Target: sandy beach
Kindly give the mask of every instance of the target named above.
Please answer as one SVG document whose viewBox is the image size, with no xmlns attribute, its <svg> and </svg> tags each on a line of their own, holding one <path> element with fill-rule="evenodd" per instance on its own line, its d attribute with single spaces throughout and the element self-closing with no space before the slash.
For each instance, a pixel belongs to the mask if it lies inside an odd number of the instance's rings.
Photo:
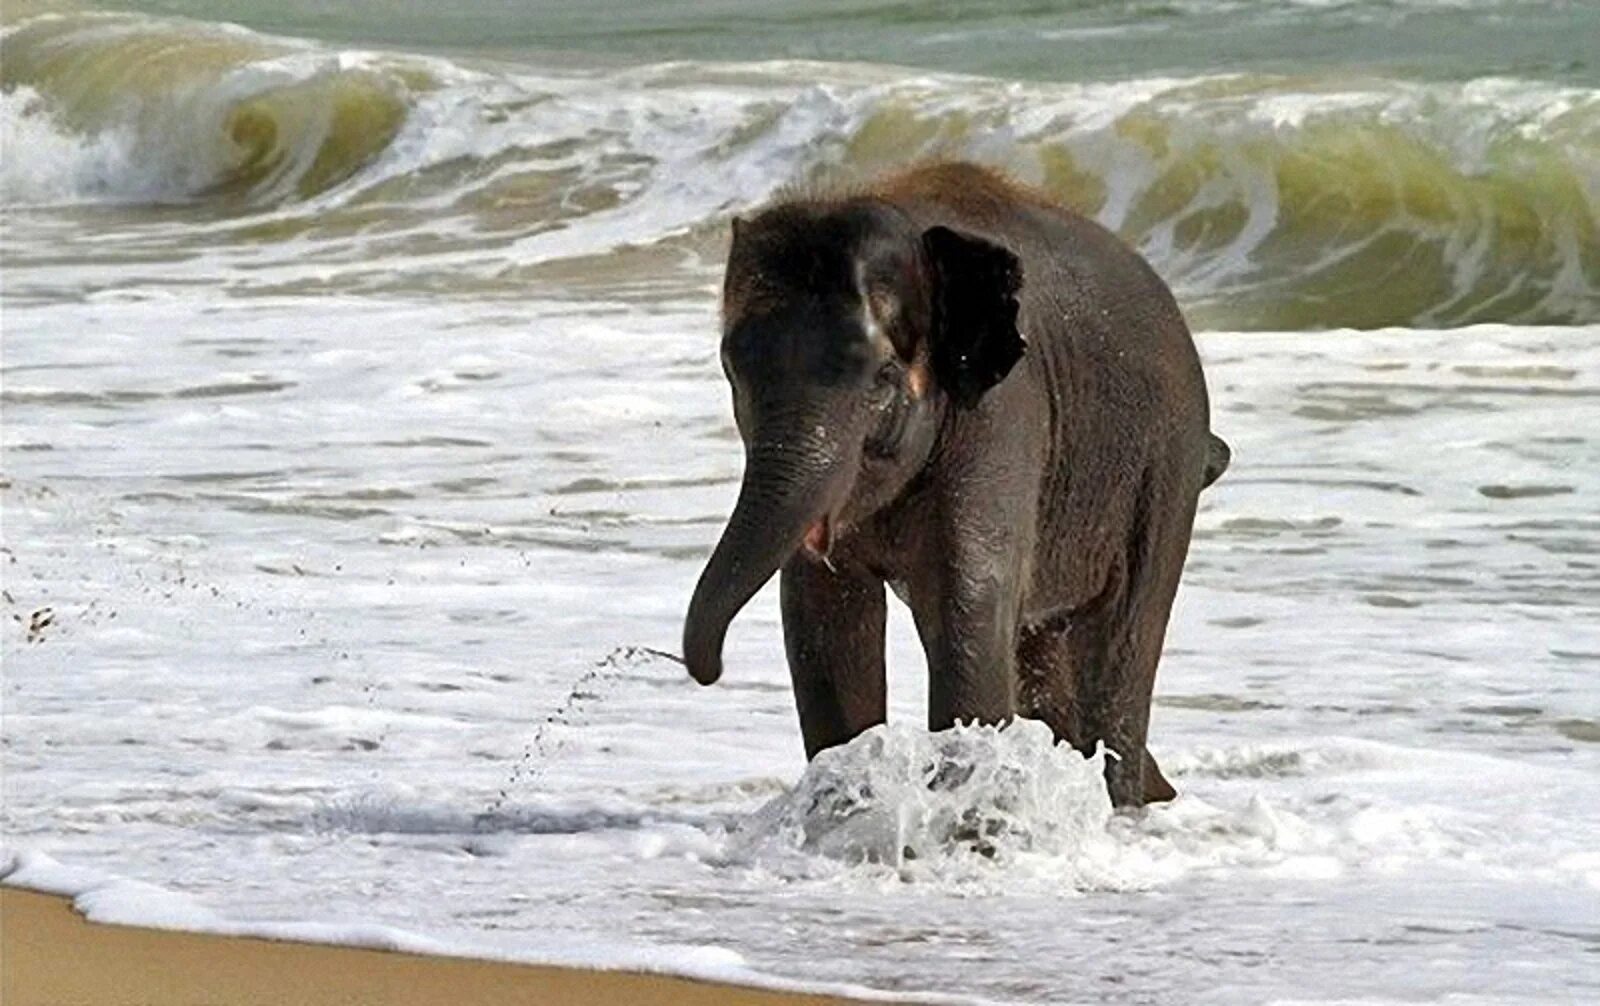
<svg viewBox="0 0 1600 1006">
<path fill-rule="evenodd" d="M 769 991 L 656 975 L 578 970 L 456 958 L 430 957 L 384 951 L 89 923 L 73 909 L 69 899 L 11 888 L 0 888 L 0 1001 L 13 1006 L 221 1006 L 291 1003 L 303 1006 L 468 1002 L 483 1006 L 538 1003 L 650 1003 L 668 1006 L 819 1006 L 850 1001 L 834 997 Z"/>
</svg>

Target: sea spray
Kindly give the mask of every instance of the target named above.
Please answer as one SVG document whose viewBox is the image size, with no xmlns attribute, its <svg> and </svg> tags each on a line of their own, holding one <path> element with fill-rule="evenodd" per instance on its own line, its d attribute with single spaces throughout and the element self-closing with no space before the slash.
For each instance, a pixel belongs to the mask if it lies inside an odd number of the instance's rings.
<svg viewBox="0 0 1600 1006">
<path fill-rule="evenodd" d="M 628 668 L 655 659 L 678 659 L 661 651 L 646 647 L 626 645 L 616 648 L 586 669 L 574 682 L 562 702 L 537 725 L 505 782 L 473 822 L 478 831 L 495 831 L 504 825 L 504 808 L 513 790 L 533 784 L 547 769 L 550 760 L 561 748 L 563 741 L 553 735 L 557 728 L 579 726 L 587 709 L 602 698 L 605 690 L 614 684 Z"/>
</svg>

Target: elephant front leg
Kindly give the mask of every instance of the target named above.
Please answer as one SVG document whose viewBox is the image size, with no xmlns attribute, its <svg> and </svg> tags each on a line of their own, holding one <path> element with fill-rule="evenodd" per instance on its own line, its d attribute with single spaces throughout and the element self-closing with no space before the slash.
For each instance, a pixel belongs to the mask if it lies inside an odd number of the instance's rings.
<svg viewBox="0 0 1600 1006">
<path fill-rule="evenodd" d="M 1010 542 L 980 535 L 977 541 L 954 546 L 939 560 L 936 571 L 912 586 L 912 608 L 929 666 L 929 730 L 944 730 L 960 722 L 1003 723 L 1017 713 L 1017 639 L 1020 603 L 1020 565 Z"/>
<path fill-rule="evenodd" d="M 885 632 L 886 606 L 883 582 L 865 571 L 833 569 L 801 553 L 784 565 L 779 586 L 787 656 L 808 760 L 824 749 L 844 743 L 886 719 Z"/>
</svg>

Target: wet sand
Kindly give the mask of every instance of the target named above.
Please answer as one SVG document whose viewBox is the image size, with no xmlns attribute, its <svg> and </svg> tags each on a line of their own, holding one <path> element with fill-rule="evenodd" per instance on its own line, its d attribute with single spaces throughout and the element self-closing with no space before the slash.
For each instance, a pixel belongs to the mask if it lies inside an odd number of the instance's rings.
<svg viewBox="0 0 1600 1006">
<path fill-rule="evenodd" d="M 69 899 L 12 888 L 0 888 L 0 1001 L 10 1006 L 253 1006 L 283 1002 L 306 1006 L 463 1003 L 479 1006 L 598 1003 L 663 1004 L 667 1006 L 820 1006 L 850 1002 L 836 997 L 778 992 L 657 975 L 579 970 L 457 958 L 423 956 L 386 951 L 90 923 L 72 909 Z"/>
</svg>

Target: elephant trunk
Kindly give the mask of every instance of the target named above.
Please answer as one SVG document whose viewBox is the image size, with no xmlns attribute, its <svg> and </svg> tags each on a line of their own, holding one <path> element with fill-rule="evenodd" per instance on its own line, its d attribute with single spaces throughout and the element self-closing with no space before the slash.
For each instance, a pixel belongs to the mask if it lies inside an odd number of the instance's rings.
<svg viewBox="0 0 1600 1006">
<path fill-rule="evenodd" d="M 784 422 L 785 435 L 754 438 L 747 446 L 745 471 L 735 508 L 695 588 L 684 625 L 683 656 L 690 675 L 702 685 L 712 684 L 721 677 L 723 644 L 729 624 L 749 600 L 794 553 L 805 540 L 826 546 L 827 520 L 849 490 L 854 461 L 834 437 L 826 420 Z"/>
</svg>

